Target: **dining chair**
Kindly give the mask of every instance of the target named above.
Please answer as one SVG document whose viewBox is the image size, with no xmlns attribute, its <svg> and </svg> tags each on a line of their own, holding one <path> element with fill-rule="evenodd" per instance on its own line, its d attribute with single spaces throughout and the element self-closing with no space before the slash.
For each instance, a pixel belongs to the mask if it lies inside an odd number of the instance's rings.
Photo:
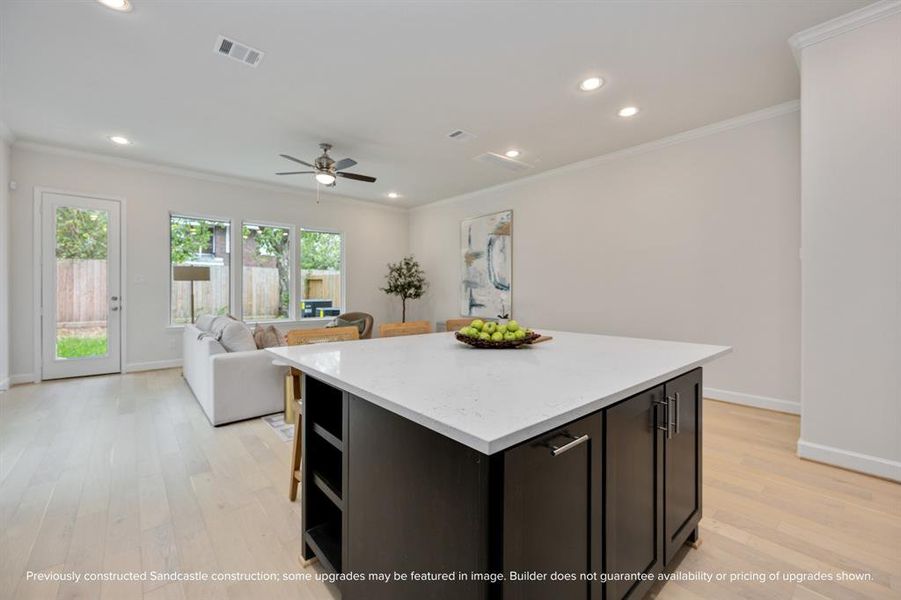
<svg viewBox="0 0 901 600">
<path fill-rule="evenodd" d="M 462 328 L 467 326 L 474 320 L 479 317 L 472 317 L 468 318 L 454 318 L 446 320 L 446 331 L 457 331 Z M 492 319 L 480 319 L 485 322 L 493 321 Z"/>
<path fill-rule="evenodd" d="M 426 320 L 416 321 L 400 323 L 385 323 L 379 326 L 379 337 L 389 337 L 413 335 L 431 333 L 432 329 L 430 322 Z"/>
<path fill-rule="evenodd" d="M 301 479 L 300 469 L 302 456 L 302 424 L 301 371 L 292 367 L 286 377 L 285 387 L 286 391 L 286 421 L 293 420 L 295 428 L 293 443 L 289 495 L 291 502 L 296 500 L 298 487 Z M 287 346 L 340 341 L 349 341 L 359 339 L 359 331 L 356 326 L 291 330 L 286 333 Z"/>
</svg>

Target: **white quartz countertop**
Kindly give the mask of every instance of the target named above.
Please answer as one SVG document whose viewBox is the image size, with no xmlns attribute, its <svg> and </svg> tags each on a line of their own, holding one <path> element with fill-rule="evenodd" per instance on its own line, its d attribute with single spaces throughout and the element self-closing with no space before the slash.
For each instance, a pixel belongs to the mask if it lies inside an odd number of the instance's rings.
<svg viewBox="0 0 901 600">
<path fill-rule="evenodd" d="M 456 341 L 453 332 L 274 348 L 268 351 L 304 372 L 486 454 L 495 453 L 588 414 L 686 372 L 730 352 L 731 347 L 656 340 L 537 330 L 543 334 L 553 336 L 554 340 L 514 350 L 479 350 Z"/>
</svg>

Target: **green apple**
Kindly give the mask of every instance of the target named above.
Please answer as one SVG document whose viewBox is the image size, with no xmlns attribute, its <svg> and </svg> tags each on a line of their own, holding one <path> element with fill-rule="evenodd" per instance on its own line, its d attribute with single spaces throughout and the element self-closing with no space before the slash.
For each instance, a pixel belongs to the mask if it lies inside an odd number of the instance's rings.
<svg viewBox="0 0 901 600">
<path fill-rule="evenodd" d="M 507 324 L 507 330 L 510 331 L 515 332 L 520 329 L 518 322 L 514 320 L 510 320 Z"/>
<path fill-rule="evenodd" d="M 514 332 L 509 332 L 509 331 L 504 334 L 504 340 L 507 341 L 513 341 L 517 338 L 516 337 Z"/>
<path fill-rule="evenodd" d="M 486 332 L 482 331 L 479 335 L 479 339 L 482 340 L 489 340 L 491 339 L 491 335 Z"/>
<path fill-rule="evenodd" d="M 484 323 L 482 320 L 478 319 L 474 320 L 473 320 L 469 326 L 479 331 L 483 330 Z"/>
<path fill-rule="evenodd" d="M 467 327 L 464 327 L 458 330 L 458 333 L 462 335 L 468 335 L 469 329 L 468 325 Z"/>
<path fill-rule="evenodd" d="M 468 333 L 467 335 L 472 338 L 478 338 L 480 333 L 477 329 L 471 327 L 468 329 Z"/>
<path fill-rule="evenodd" d="M 506 333 L 508 330 L 508 328 L 506 324 L 502 324 L 497 327 L 497 331 L 501 332 L 502 333 Z"/>
<path fill-rule="evenodd" d="M 485 322 L 483 326 L 483 331 L 488 332 L 486 333 L 492 334 L 496 331 L 496 327 L 497 327 L 496 323 L 489 321 L 490 322 Z"/>
<path fill-rule="evenodd" d="M 499 331 L 495 331 L 491 336 L 491 340 L 494 341 L 503 341 L 504 339 L 504 335 L 503 333 Z"/>
<path fill-rule="evenodd" d="M 515 339 L 517 340 L 521 340 L 525 338 L 525 333 L 523 330 L 519 329 L 518 330 L 514 332 Z"/>
</svg>

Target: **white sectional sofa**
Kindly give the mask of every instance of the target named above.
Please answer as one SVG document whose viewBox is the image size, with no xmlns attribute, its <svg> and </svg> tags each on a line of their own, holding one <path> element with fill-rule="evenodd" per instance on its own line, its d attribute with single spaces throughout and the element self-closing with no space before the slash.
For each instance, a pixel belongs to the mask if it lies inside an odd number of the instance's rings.
<svg viewBox="0 0 901 600">
<path fill-rule="evenodd" d="M 213 337 L 201 335 L 202 331 L 193 325 L 186 325 L 183 334 L 183 375 L 211 424 L 215 426 L 270 414 L 284 410 L 284 383 L 286 368 L 272 365 L 273 355 L 264 350 L 255 350 L 228 352 L 222 344 Z"/>
</svg>

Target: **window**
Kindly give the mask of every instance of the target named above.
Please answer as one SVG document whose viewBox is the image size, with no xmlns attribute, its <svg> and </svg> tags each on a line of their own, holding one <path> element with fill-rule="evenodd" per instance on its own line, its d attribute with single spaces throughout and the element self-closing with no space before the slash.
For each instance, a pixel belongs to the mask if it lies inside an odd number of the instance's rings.
<svg viewBox="0 0 901 600">
<path fill-rule="evenodd" d="M 243 250 L 242 286 L 243 290 L 243 320 L 248 321 L 265 321 L 291 318 L 292 295 L 291 290 L 291 228 L 248 223 L 244 223 L 242 228 Z"/>
<path fill-rule="evenodd" d="M 170 215 L 170 256 L 171 270 L 170 323 L 178 325 L 193 322 L 198 314 L 228 314 L 230 310 L 230 222 L 177 215 Z"/>
<path fill-rule="evenodd" d="M 303 230 L 300 237 L 301 275 L 301 318 L 318 318 L 335 316 L 343 312 L 343 285 L 342 276 L 343 262 L 342 235 L 338 233 Z"/>
</svg>

